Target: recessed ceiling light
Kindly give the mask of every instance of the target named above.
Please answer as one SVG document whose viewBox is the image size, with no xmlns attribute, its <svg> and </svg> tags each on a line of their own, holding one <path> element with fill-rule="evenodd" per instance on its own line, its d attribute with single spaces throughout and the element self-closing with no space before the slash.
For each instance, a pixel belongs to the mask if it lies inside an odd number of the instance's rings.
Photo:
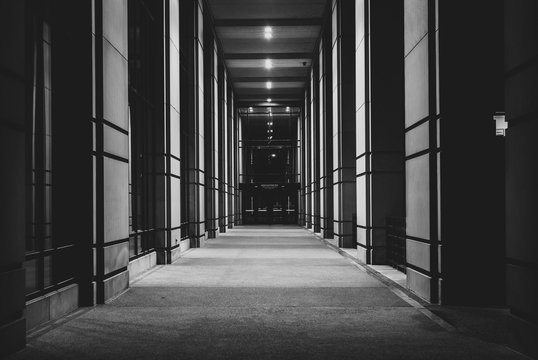
<svg viewBox="0 0 538 360">
<path fill-rule="evenodd" d="M 272 158 L 275 158 L 276 156 L 275 152 L 274 154 L 273 152 L 271 155 Z"/>
<path fill-rule="evenodd" d="M 267 89 L 271 89 L 272 87 L 272 83 L 273 82 L 270 81 L 266 82 L 266 87 Z"/>
<path fill-rule="evenodd" d="M 272 27 L 268 26 L 267 25 L 264 29 L 264 35 L 265 39 L 271 39 L 272 37 Z"/>
<path fill-rule="evenodd" d="M 266 69 L 272 69 L 273 65 L 272 60 L 270 59 L 265 59 L 264 65 Z"/>
<path fill-rule="evenodd" d="M 269 97 L 267 100 L 268 103 L 271 103 L 272 101 L 271 97 L 270 99 Z"/>
</svg>

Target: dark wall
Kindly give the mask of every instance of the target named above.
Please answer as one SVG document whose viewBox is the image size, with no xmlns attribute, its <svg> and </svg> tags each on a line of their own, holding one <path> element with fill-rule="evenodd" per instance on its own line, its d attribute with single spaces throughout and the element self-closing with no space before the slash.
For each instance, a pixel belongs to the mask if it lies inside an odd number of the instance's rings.
<svg viewBox="0 0 538 360">
<path fill-rule="evenodd" d="M 536 19 L 538 15 L 538 2 L 531 0 L 522 0 L 518 1 L 504 0 L 505 42 L 505 54 L 504 58 L 506 109 L 508 124 L 506 140 L 506 232 L 507 240 L 506 249 L 507 265 L 506 269 L 507 289 L 507 301 L 512 313 L 521 319 L 517 328 L 517 337 L 523 350 L 538 358 L 538 346 L 536 342 L 538 335 L 538 263 L 538 244 L 535 225 L 538 214 L 538 164 L 537 160 L 538 148 L 538 85 L 538 23 Z"/>
<path fill-rule="evenodd" d="M 500 175 L 504 165 L 503 156 L 499 154 L 499 141 L 495 134 L 494 113 L 504 111 L 502 70 L 503 64 L 503 1 L 488 1 L 488 15 L 484 17 L 484 7 L 480 4 L 466 4 L 463 12 L 459 3 L 440 3 L 439 8 L 440 24 L 439 37 L 440 101 L 441 117 L 440 122 L 441 146 L 441 227 L 443 287 L 442 302 L 490 305 L 502 305 L 504 301 L 504 204 L 503 189 L 504 179 Z"/>
</svg>

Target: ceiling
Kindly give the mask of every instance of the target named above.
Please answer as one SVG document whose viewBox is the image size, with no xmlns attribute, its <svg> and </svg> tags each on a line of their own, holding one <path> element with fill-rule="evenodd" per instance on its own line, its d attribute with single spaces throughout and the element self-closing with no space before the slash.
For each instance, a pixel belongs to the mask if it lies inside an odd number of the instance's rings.
<svg viewBox="0 0 538 360">
<path fill-rule="evenodd" d="M 207 0 L 214 19 L 217 36 L 222 46 L 224 60 L 228 70 L 228 75 L 233 84 L 235 101 L 241 106 L 262 106 L 295 105 L 304 99 L 305 86 L 309 80 L 310 69 L 315 45 L 321 30 L 322 20 L 327 0 Z M 272 66 L 269 70 L 266 66 L 269 59 Z M 266 38 L 267 31 L 271 33 L 271 38 Z M 266 99 L 272 99 L 269 104 Z"/>
</svg>

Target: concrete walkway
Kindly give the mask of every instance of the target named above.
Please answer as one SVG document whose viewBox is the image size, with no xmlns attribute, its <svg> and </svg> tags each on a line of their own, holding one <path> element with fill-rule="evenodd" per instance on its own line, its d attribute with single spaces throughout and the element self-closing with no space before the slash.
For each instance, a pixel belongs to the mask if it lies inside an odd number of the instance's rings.
<svg viewBox="0 0 538 360">
<path fill-rule="evenodd" d="M 300 227 L 269 227 L 240 227 L 209 241 L 206 247 L 190 251 L 175 264 L 159 267 L 141 278 L 123 295 L 111 303 L 79 312 L 70 318 L 33 336 L 26 349 L 11 359 L 266 359 L 505 359 L 526 359 L 504 346 L 485 342 L 442 327 L 397 295 L 389 288 L 347 260 Z"/>
</svg>

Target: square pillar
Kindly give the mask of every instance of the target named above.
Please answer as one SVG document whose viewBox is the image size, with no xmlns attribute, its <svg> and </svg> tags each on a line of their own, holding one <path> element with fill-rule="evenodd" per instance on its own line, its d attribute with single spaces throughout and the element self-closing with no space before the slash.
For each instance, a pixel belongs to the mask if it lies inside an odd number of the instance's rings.
<svg viewBox="0 0 538 360">
<path fill-rule="evenodd" d="M 369 264 L 386 264 L 386 217 L 405 217 L 404 140 L 404 98 L 403 59 L 401 55 L 403 51 L 403 2 L 384 2 L 365 0 L 360 0 L 355 3 L 357 35 L 355 40 L 356 46 L 356 121 L 357 147 L 356 151 L 357 183 L 357 233 L 358 259 Z"/>
</svg>

